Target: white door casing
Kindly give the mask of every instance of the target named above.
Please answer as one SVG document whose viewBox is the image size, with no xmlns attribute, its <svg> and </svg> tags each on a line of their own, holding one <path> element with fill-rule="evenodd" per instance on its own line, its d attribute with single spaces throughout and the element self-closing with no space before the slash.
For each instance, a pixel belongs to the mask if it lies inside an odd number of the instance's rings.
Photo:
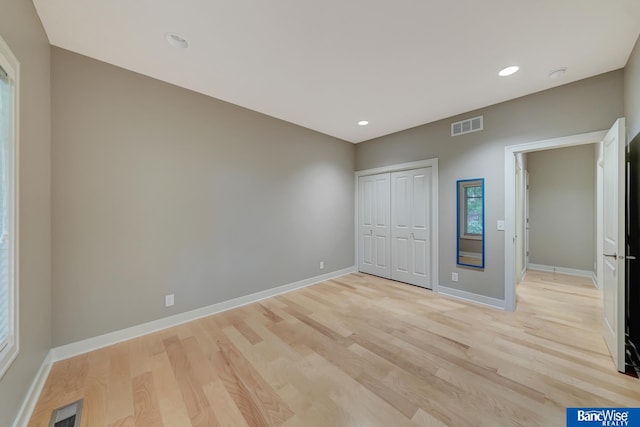
<svg viewBox="0 0 640 427">
<path fill-rule="evenodd" d="M 358 184 L 359 210 L 358 215 L 358 269 L 363 272 L 391 279 L 391 264 L 390 251 L 391 247 L 390 230 L 390 174 L 385 173 L 376 175 L 358 177 Z"/>
<path fill-rule="evenodd" d="M 516 166 L 515 177 L 516 181 L 515 186 L 516 193 L 515 195 L 516 201 L 515 205 L 516 213 L 515 219 L 516 223 L 516 255 L 515 259 L 516 265 L 516 282 L 519 283 L 522 278 L 522 273 L 524 266 L 523 260 L 524 254 L 524 231 L 523 220 L 524 216 L 523 209 L 523 185 L 522 154 L 518 154 L 516 157 Z"/>
<path fill-rule="evenodd" d="M 524 209 L 525 216 L 524 221 L 524 241 L 524 264 L 523 269 L 521 274 L 524 276 L 528 268 L 529 262 L 529 231 L 530 227 L 529 200 L 529 172 L 526 170 L 524 170 L 525 181 L 524 182 L 525 186 Z"/>
<path fill-rule="evenodd" d="M 625 313 L 625 215 L 625 151 L 626 147 L 625 134 L 625 118 L 619 118 L 603 140 L 603 237 L 603 291 L 604 337 L 618 371 L 624 372 L 625 368 L 624 346 L 625 342 L 625 325 L 624 321 Z"/>
<path fill-rule="evenodd" d="M 392 279 L 424 287 L 431 288 L 430 277 L 430 236 L 431 168 L 422 168 L 418 169 L 402 171 L 391 173 L 391 250 L 392 268 L 391 275 Z"/>
</svg>

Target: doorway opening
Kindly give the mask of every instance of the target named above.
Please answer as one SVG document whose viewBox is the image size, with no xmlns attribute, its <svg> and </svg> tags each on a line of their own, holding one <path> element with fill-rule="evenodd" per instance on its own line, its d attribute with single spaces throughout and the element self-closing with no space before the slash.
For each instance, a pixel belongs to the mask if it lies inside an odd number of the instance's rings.
<svg viewBox="0 0 640 427">
<path fill-rule="evenodd" d="M 516 242 L 516 282 L 521 282 L 528 270 L 532 270 L 585 277 L 597 287 L 596 270 L 597 245 L 596 240 L 597 190 L 597 161 L 600 156 L 600 144 L 584 144 L 575 146 L 558 148 L 516 154 Z"/>
<path fill-rule="evenodd" d="M 590 144 L 600 144 L 607 132 L 603 131 L 594 132 L 566 137 L 511 146 L 505 148 L 505 308 L 514 312 L 516 305 L 516 297 L 515 288 L 517 283 L 516 260 L 517 235 L 516 224 L 516 159 L 518 155 L 557 148 L 562 148 Z M 601 183 L 602 177 L 598 173 L 597 180 L 597 203 L 601 203 Z M 597 250 L 599 252 L 600 245 L 598 237 Z M 596 230 L 597 235 L 602 234 Z M 599 272 L 595 271 L 597 277 Z M 521 234 L 523 229 L 521 225 Z M 597 220 L 597 224 L 601 221 Z"/>
<path fill-rule="evenodd" d="M 590 144 L 599 144 L 600 148 L 596 171 L 597 180 L 596 233 L 596 282 L 602 290 L 603 306 L 603 337 L 617 370 L 621 372 L 625 372 L 625 260 L 626 256 L 625 239 L 625 155 L 626 151 L 625 128 L 625 118 L 619 118 L 610 130 L 590 133 L 506 147 L 505 152 L 505 308 L 514 312 L 516 305 L 516 215 L 516 156 L 521 153 L 527 153 L 550 149 Z"/>
</svg>

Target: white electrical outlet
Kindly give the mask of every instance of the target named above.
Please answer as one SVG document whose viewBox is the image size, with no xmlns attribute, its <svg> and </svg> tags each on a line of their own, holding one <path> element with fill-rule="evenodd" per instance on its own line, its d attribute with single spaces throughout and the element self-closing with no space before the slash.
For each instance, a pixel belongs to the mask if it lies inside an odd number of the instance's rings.
<svg viewBox="0 0 640 427">
<path fill-rule="evenodd" d="M 324 261 L 320 261 L 320 268 L 321 270 L 324 269 Z"/>
<path fill-rule="evenodd" d="M 454 282 L 458 282 L 458 273 L 454 272 L 452 272 L 451 279 Z"/>
<path fill-rule="evenodd" d="M 165 296 L 165 307 L 169 307 L 174 305 L 174 294 L 169 294 Z"/>
</svg>

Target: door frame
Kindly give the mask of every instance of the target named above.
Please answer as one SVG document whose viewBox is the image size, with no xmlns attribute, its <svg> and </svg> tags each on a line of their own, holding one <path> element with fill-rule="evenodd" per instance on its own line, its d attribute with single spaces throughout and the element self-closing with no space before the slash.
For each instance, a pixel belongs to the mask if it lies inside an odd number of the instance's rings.
<svg viewBox="0 0 640 427">
<path fill-rule="evenodd" d="M 358 220 L 359 206 L 358 181 L 359 177 L 364 176 L 402 171 L 427 167 L 431 167 L 431 194 L 432 198 L 431 203 L 431 237 L 430 260 L 431 272 L 430 279 L 432 287 L 432 291 L 437 292 L 439 284 L 438 278 L 439 278 L 438 262 L 439 258 L 439 245 L 438 241 L 439 237 L 438 218 L 438 158 L 416 161 L 357 171 L 354 174 L 354 188 L 355 208 L 354 212 L 355 240 L 354 250 L 356 271 L 358 267 L 359 246 L 358 241 Z"/>
<path fill-rule="evenodd" d="M 526 248 L 525 247 L 525 225 L 524 200 L 525 196 L 524 191 L 524 175 L 525 171 L 522 159 L 523 157 L 522 153 L 518 153 L 515 157 L 515 163 L 516 167 L 515 176 L 516 181 L 515 188 L 516 213 L 515 217 L 516 225 L 516 243 L 515 247 L 516 253 L 515 259 L 516 265 L 516 283 L 521 283 L 525 269 L 525 260 L 524 262 Z M 517 267 L 520 267 L 519 271 Z"/>
<path fill-rule="evenodd" d="M 525 253 L 524 260 L 524 266 L 523 273 L 527 272 L 529 265 L 529 253 L 530 249 L 529 228 L 530 211 L 529 190 L 529 173 L 527 169 L 525 169 L 524 182 L 524 189 L 525 187 L 524 196 L 524 249 Z"/>
<path fill-rule="evenodd" d="M 608 130 L 593 132 L 514 145 L 505 147 L 505 233 L 504 238 L 505 298 L 505 310 L 515 311 L 516 303 L 515 240 L 516 230 L 515 225 L 515 155 L 519 153 L 525 153 L 557 148 L 561 148 L 602 142 Z M 599 182 L 596 187 L 596 192 L 600 191 Z M 597 264 L 602 254 L 597 254 Z M 601 277 L 597 277 L 597 282 L 601 283 Z"/>
</svg>

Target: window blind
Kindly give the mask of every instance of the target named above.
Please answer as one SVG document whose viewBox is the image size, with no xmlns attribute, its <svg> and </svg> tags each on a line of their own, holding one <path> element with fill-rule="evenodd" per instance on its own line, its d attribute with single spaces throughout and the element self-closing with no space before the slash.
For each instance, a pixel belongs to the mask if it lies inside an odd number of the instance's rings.
<svg viewBox="0 0 640 427">
<path fill-rule="evenodd" d="M 8 180 L 8 170 L 7 165 L 8 148 L 11 136 L 11 92 L 10 81 L 7 74 L 4 69 L 0 66 L 0 351 L 6 346 L 9 340 L 10 328 L 10 313 L 9 274 L 9 247 L 7 223 Z"/>
</svg>

